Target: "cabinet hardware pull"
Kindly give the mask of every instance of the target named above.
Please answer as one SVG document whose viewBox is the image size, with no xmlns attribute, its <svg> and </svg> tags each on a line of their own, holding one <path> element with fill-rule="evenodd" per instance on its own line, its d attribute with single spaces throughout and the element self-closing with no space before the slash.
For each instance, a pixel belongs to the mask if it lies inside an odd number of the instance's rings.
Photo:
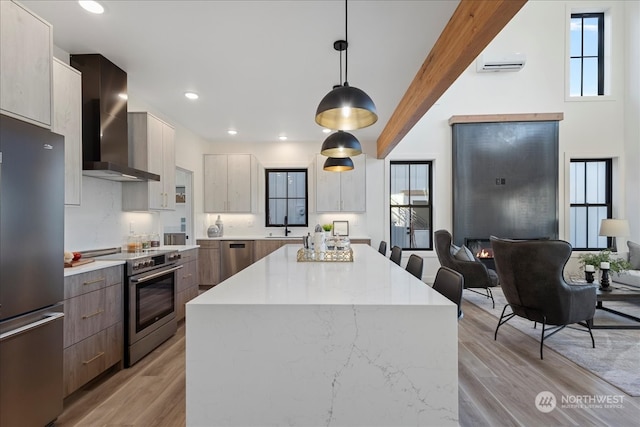
<svg viewBox="0 0 640 427">
<path fill-rule="evenodd" d="M 94 361 L 99 358 L 105 354 L 105 352 L 101 352 L 97 354 L 97 355 L 90 359 L 82 362 L 83 365 L 86 365 Z"/>
<path fill-rule="evenodd" d="M 82 319 L 87 319 L 94 316 L 98 315 L 104 312 L 104 309 L 100 309 L 95 312 L 91 314 L 85 315 L 82 316 Z"/>
<path fill-rule="evenodd" d="M 97 283 L 102 281 L 106 281 L 105 277 L 89 281 L 83 282 L 83 285 L 89 285 Z"/>
</svg>

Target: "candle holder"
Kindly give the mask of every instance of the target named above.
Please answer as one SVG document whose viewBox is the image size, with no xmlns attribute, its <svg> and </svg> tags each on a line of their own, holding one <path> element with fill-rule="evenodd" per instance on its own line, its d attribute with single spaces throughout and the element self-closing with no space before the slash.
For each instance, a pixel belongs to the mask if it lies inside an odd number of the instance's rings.
<svg viewBox="0 0 640 427">
<path fill-rule="evenodd" d="M 610 288 L 609 275 L 609 269 L 607 268 L 601 268 L 601 275 L 600 286 L 599 290 L 602 291 L 609 292 L 613 289 Z"/>
<path fill-rule="evenodd" d="M 593 283 L 594 281 L 594 272 L 590 271 L 585 271 L 585 278 L 587 283 Z"/>
</svg>

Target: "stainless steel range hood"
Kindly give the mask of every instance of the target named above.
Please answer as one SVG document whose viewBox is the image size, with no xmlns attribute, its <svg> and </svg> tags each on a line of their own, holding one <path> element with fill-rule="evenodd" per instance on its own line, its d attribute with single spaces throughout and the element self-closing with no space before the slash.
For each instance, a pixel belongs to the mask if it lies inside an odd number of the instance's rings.
<svg viewBox="0 0 640 427">
<path fill-rule="evenodd" d="M 127 120 L 127 77 L 125 72 L 100 54 L 70 55 L 70 65 L 82 72 L 82 127 L 83 175 L 116 181 L 160 181 L 160 175 L 129 167 L 129 150 Z"/>
</svg>

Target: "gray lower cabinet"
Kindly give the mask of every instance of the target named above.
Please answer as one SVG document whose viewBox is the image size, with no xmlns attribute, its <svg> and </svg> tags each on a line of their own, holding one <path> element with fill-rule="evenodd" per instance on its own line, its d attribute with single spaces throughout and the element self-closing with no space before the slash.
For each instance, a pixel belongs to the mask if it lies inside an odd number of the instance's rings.
<svg viewBox="0 0 640 427">
<path fill-rule="evenodd" d="M 198 269 L 199 285 L 211 287 L 220 283 L 220 240 L 198 240 L 196 242 L 199 246 Z"/>
<path fill-rule="evenodd" d="M 123 350 L 123 291 L 122 286 L 123 266 L 120 265 L 65 277 L 64 324 L 64 351 L 63 358 L 64 380 L 63 388 L 65 398 L 104 371 L 122 360 Z"/>
<path fill-rule="evenodd" d="M 185 318 L 185 304 L 198 295 L 199 286 L 198 275 L 198 248 L 186 250 L 181 252 L 181 257 L 179 264 L 183 265 L 183 268 L 177 271 L 177 295 L 176 299 L 177 303 L 177 321 Z"/>
</svg>

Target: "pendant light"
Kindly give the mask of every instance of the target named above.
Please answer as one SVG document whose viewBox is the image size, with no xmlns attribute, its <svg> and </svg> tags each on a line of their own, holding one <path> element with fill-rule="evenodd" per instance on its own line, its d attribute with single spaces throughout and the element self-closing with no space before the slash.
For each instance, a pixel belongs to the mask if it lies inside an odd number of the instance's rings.
<svg viewBox="0 0 640 427">
<path fill-rule="evenodd" d="M 323 169 L 324 171 L 339 172 L 353 170 L 354 166 L 353 161 L 348 157 L 337 158 L 333 157 L 328 157 L 324 164 Z"/>
<path fill-rule="evenodd" d="M 329 129 L 340 130 L 353 130 L 363 128 L 374 124 L 378 118 L 375 105 L 369 96 L 363 91 L 348 84 L 348 49 L 347 0 L 345 0 L 345 40 L 341 40 L 334 42 L 334 48 L 340 52 L 340 59 L 342 58 L 342 51 L 345 51 L 345 81 L 342 83 L 342 61 L 340 60 L 340 71 L 341 84 L 337 86 L 322 99 L 317 109 L 315 119 L 318 124 Z"/>
<path fill-rule="evenodd" d="M 327 137 L 322 145 L 321 154 L 325 156 L 338 158 L 354 156 L 362 154 L 362 149 L 360 143 L 355 136 L 350 133 L 340 130 Z"/>
</svg>

